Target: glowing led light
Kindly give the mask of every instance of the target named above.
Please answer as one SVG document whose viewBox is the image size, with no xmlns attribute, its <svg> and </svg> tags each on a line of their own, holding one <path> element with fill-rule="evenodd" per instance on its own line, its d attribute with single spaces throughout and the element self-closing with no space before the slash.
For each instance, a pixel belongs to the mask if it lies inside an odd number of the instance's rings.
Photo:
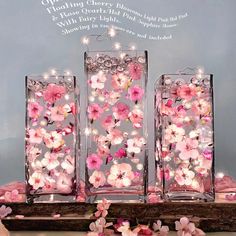
<svg viewBox="0 0 236 236">
<path fill-rule="evenodd" d="M 87 38 L 86 36 L 82 38 L 82 44 L 87 45 L 88 45 L 90 41 L 88 37 Z"/>
<path fill-rule="evenodd" d="M 89 136 L 91 133 L 91 129 L 87 127 L 87 129 L 86 127 L 84 132 L 86 136 Z"/>
<path fill-rule="evenodd" d="M 97 135 L 98 134 L 98 130 L 97 129 L 93 129 L 92 131 L 93 135 Z"/>
<path fill-rule="evenodd" d="M 132 51 L 136 50 L 136 46 L 135 45 L 131 45 L 130 48 L 130 50 L 134 50 Z"/>
<path fill-rule="evenodd" d="M 66 76 L 70 76 L 71 74 L 72 73 L 68 70 L 67 70 L 64 72 Z"/>
<path fill-rule="evenodd" d="M 116 36 L 116 29 L 115 31 L 114 27 L 110 27 L 108 30 L 108 35 L 113 38 L 114 37 Z"/>
<path fill-rule="evenodd" d="M 217 178 L 223 178 L 224 177 L 224 173 L 222 172 L 218 172 L 216 175 Z"/>
<path fill-rule="evenodd" d="M 69 94 L 67 94 L 63 97 L 65 97 L 65 100 L 69 100 L 70 97 Z"/>
<path fill-rule="evenodd" d="M 117 50 L 121 49 L 121 44 L 118 42 L 117 41 L 114 45 L 114 48 Z"/>
<path fill-rule="evenodd" d="M 40 122 L 41 127 L 42 126 L 46 126 L 47 124 L 47 122 L 43 120 L 43 121 Z"/>
<path fill-rule="evenodd" d="M 51 71 L 51 75 L 56 75 L 57 73 L 56 69 L 51 69 L 50 73 Z"/>
<path fill-rule="evenodd" d="M 46 81 L 49 77 L 49 75 L 45 73 L 43 76 L 43 77 Z"/>
<path fill-rule="evenodd" d="M 139 133 L 135 130 L 131 132 L 131 135 L 134 136 L 138 134 Z"/>
<path fill-rule="evenodd" d="M 143 164 L 137 164 L 136 168 L 139 170 L 142 170 L 143 168 Z"/>
<path fill-rule="evenodd" d="M 98 98 L 100 102 L 101 100 L 101 102 L 105 101 L 105 98 L 103 96 L 99 96 Z"/>
<path fill-rule="evenodd" d="M 197 71 L 197 78 L 202 78 L 202 76 L 204 73 L 204 69 L 202 68 L 198 68 Z"/>
<path fill-rule="evenodd" d="M 90 96 L 89 99 L 90 102 L 94 102 L 95 101 L 95 97 L 94 96 Z"/>
<path fill-rule="evenodd" d="M 120 53 L 120 58 L 123 59 L 124 58 L 126 54 L 124 53 Z"/>
</svg>

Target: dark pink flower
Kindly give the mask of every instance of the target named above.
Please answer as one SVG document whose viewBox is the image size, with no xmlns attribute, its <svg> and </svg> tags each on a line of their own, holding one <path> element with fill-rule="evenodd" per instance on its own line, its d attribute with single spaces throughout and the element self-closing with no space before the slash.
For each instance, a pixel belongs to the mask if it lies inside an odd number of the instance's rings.
<svg viewBox="0 0 236 236">
<path fill-rule="evenodd" d="M 108 130 L 114 127 L 115 125 L 115 123 L 113 119 L 112 115 L 107 115 L 109 116 L 106 116 L 104 120 L 103 119 L 102 123 L 103 129 L 104 127 L 107 131 Z"/>
<path fill-rule="evenodd" d="M 144 91 L 140 86 L 136 85 L 128 89 L 128 92 L 130 100 L 136 102 L 142 99 L 143 95 L 144 95 Z"/>
<path fill-rule="evenodd" d="M 39 103 L 35 102 L 30 102 L 28 105 L 28 115 L 30 118 L 37 119 L 40 115 L 43 110 L 43 108 Z"/>
<path fill-rule="evenodd" d="M 129 73 L 132 79 L 135 80 L 140 80 L 141 78 L 141 77 L 143 70 L 142 66 L 138 63 L 137 63 L 133 62 L 135 63 L 130 63 L 128 69 L 129 67 Z"/>
<path fill-rule="evenodd" d="M 120 158 L 126 157 L 127 155 L 127 154 L 124 148 L 120 148 L 116 153 L 115 151 L 115 157 Z"/>
<path fill-rule="evenodd" d="M 59 85 L 53 84 L 49 84 L 46 89 L 43 95 L 44 96 L 44 100 L 50 103 L 54 103 L 58 100 L 62 98 L 62 97 L 66 92 L 65 87 Z"/>
<path fill-rule="evenodd" d="M 88 169 L 92 170 L 94 169 L 99 170 L 103 162 L 101 158 L 96 154 L 90 154 L 92 155 L 88 156 L 86 161 Z"/>
<path fill-rule="evenodd" d="M 120 120 L 124 120 L 128 118 L 129 113 L 130 109 L 129 106 L 123 103 L 120 102 L 118 103 L 114 106 L 112 110 L 113 110 L 113 114 L 115 118 L 116 119 Z"/>
<path fill-rule="evenodd" d="M 196 91 L 196 86 L 191 84 L 192 85 L 184 85 L 180 86 L 177 90 L 177 95 L 181 98 L 187 100 L 191 100 L 195 95 L 196 97 L 197 89 Z"/>
<path fill-rule="evenodd" d="M 98 104 L 94 103 L 93 103 L 89 105 L 88 110 L 88 115 L 89 119 L 94 120 L 96 120 L 100 117 L 103 112 L 103 108 L 101 108 Z"/>
</svg>

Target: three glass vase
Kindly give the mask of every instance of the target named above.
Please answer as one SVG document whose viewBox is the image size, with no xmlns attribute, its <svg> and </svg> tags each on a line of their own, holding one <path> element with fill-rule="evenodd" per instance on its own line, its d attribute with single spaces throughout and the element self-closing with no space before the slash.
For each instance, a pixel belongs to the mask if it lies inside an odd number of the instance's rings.
<svg viewBox="0 0 236 236">
<path fill-rule="evenodd" d="M 79 132 L 78 127 L 78 93 L 76 85 L 76 78 L 72 76 L 26 76 L 26 134 L 25 143 L 26 165 L 26 193 L 28 202 L 70 202 L 76 200 L 76 170 L 79 140 L 78 136 Z"/>
<path fill-rule="evenodd" d="M 147 108 L 146 104 L 147 66 L 147 51 L 105 51 L 103 52 L 89 52 L 85 53 L 85 69 L 87 76 L 87 126 L 85 131 L 86 135 L 86 146 L 87 151 L 86 164 L 86 179 L 87 201 L 92 202 L 100 201 L 103 197 L 114 202 L 144 202 L 147 179 L 147 129 L 146 124 Z"/>
<path fill-rule="evenodd" d="M 214 138 L 213 129 L 214 125 L 213 108 L 213 75 L 196 75 L 184 74 L 168 75 L 162 75 L 155 85 L 155 135 L 156 145 L 155 145 L 157 168 L 157 177 L 159 181 L 163 181 L 163 191 L 165 200 L 191 200 L 214 201 Z"/>
</svg>

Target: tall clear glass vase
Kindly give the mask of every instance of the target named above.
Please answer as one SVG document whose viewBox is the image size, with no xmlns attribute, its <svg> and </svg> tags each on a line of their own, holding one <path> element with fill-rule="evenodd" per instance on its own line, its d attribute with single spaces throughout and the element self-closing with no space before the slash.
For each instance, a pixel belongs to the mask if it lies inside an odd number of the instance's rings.
<svg viewBox="0 0 236 236">
<path fill-rule="evenodd" d="M 106 51 L 102 52 L 85 52 L 85 69 L 87 76 L 87 127 L 85 131 L 87 147 L 86 168 L 86 186 L 88 198 L 87 201 L 92 202 L 100 201 L 104 197 L 109 200 L 115 202 L 119 202 L 144 201 L 147 178 L 147 152 L 146 145 L 147 139 L 146 116 L 146 88 L 148 75 L 147 74 L 147 52 L 141 51 Z"/>
<path fill-rule="evenodd" d="M 78 147 L 79 140 L 78 136 L 78 91 L 76 85 L 76 78 L 72 76 L 26 76 L 26 127 L 25 148 L 26 160 L 25 164 L 26 186 L 27 202 L 70 202 L 76 200 L 76 170 Z"/>
<path fill-rule="evenodd" d="M 200 74 L 195 75 L 185 74 L 167 75 L 162 75 L 155 87 L 156 103 L 156 111 L 155 115 L 156 121 L 156 153 L 159 169 L 158 175 L 163 179 L 164 197 L 167 200 L 213 201 L 214 199 L 214 133 L 213 98 L 213 76 Z"/>
</svg>

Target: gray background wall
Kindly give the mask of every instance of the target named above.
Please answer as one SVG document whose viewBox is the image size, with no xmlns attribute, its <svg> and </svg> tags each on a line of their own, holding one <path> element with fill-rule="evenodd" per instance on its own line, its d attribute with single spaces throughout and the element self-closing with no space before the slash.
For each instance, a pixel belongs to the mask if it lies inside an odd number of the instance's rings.
<svg viewBox="0 0 236 236">
<path fill-rule="evenodd" d="M 236 0 L 146 0 L 142 1 L 132 0 L 109 0 L 113 2 L 121 2 L 133 9 L 146 12 L 152 15 L 161 16 L 170 16 L 185 12 L 190 16 L 177 28 L 172 30 L 174 38 L 169 41 L 158 41 L 142 40 L 123 33 L 119 40 L 125 45 L 132 41 L 137 43 L 139 49 L 147 49 L 149 53 L 149 95 L 151 99 L 153 85 L 158 76 L 164 73 L 175 72 L 179 69 L 188 66 L 195 66 L 202 65 L 208 73 L 214 73 L 215 108 L 216 158 L 216 169 L 236 177 L 236 168 L 235 127 L 236 113 L 235 109 L 236 87 L 235 75 L 236 71 L 236 17 L 235 13 L 236 5 Z M 80 39 L 84 32 L 77 32 L 67 36 L 61 35 L 59 28 L 53 23 L 39 0 L 0 0 L 0 7 L 0 137 L 0 184 L 15 180 L 23 180 L 24 174 L 24 76 L 28 74 L 39 74 L 52 67 L 72 70 L 78 77 L 80 81 L 84 81 L 83 66 L 83 53 L 85 49 L 80 43 Z M 107 49 L 107 43 L 94 43 L 94 48 L 101 49 Z M 141 32 L 145 30 L 137 25 L 133 25 L 132 29 Z"/>
</svg>

